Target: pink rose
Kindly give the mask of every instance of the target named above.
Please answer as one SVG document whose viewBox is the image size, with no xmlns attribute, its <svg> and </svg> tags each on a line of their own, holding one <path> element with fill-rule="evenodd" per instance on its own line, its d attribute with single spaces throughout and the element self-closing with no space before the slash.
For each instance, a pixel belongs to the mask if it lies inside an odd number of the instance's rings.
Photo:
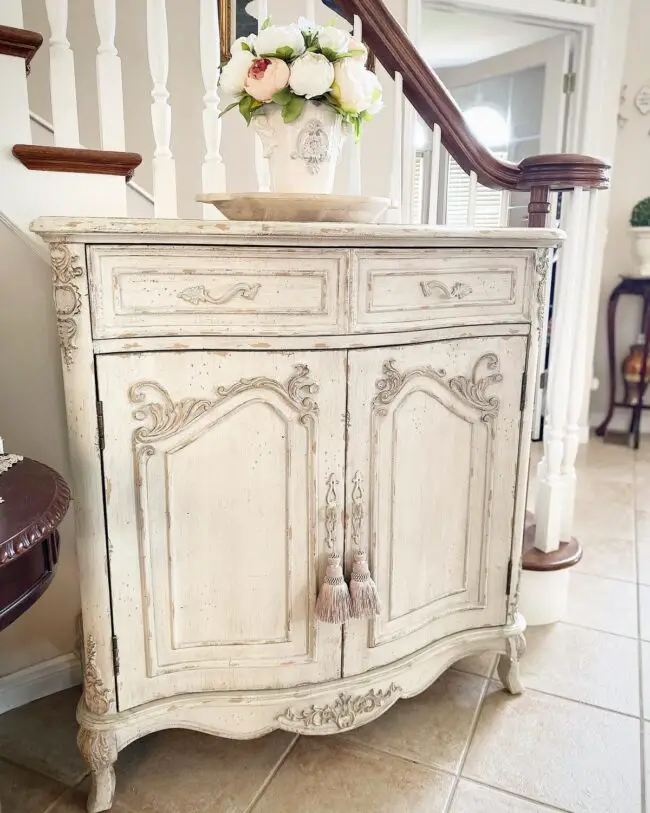
<svg viewBox="0 0 650 813">
<path fill-rule="evenodd" d="M 287 63 L 281 59 L 272 57 L 254 59 L 244 84 L 245 91 L 256 100 L 262 102 L 270 102 L 275 94 L 287 87 L 290 77 L 290 69 Z"/>
</svg>

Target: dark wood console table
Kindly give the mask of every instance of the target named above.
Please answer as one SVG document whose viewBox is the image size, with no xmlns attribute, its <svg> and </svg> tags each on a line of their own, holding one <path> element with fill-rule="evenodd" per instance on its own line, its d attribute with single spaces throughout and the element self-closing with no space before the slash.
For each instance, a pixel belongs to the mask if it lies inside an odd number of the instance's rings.
<svg viewBox="0 0 650 813">
<path fill-rule="evenodd" d="M 50 585 L 58 562 L 60 541 L 57 529 L 66 514 L 70 500 L 70 488 L 60 475 L 49 467 L 25 457 L 0 475 L 0 630 L 5 628 L 28 609 Z"/>
<path fill-rule="evenodd" d="M 641 417 L 644 410 L 650 409 L 644 402 L 647 386 L 646 378 L 648 371 L 647 361 L 650 350 L 650 277 L 623 277 L 610 296 L 608 307 L 608 351 L 609 373 L 609 405 L 605 419 L 596 430 L 596 434 L 601 437 L 605 437 L 616 408 L 623 408 L 631 411 L 629 434 L 635 449 L 639 449 L 640 441 Z M 641 297 L 643 301 L 641 331 L 645 338 L 642 366 L 640 376 L 637 402 L 617 401 L 616 328 L 616 316 L 619 300 L 622 295 L 630 295 Z"/>
</svg>

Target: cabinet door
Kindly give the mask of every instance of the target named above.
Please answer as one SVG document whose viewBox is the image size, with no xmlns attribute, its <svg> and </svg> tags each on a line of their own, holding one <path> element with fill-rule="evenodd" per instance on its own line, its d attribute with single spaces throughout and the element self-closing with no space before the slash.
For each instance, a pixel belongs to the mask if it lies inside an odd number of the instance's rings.
<svg viewBox="0 0 650 813">
<path fill-rule="evenodd" d="M 318 581 L 327 559 L 323 506 L 338 495 L 339 485 L 326 494 L 332 473 L 343 491 L 345 394 L 345 353 L 172 352 L 102 356 L 97 362 L 105 429 L 104 471 L 114 627 L 119 649 L 118 701 L 121 710 L 158 698 L 198 691 L 277 688 L 337 678 L 341 671 L 341 628 L 315 623 L 314 608 Z M 343 547 L 342 511 L 337 512 L 335 537 Z"/>
<path fill-rule="evenodd" d="M 367 549 L 383 607 L 381 615 L 371 621 L 354 621 L 346 626 L 344 661 L 345 674 L 356 674 L 406 656 L 440 638 L 467 629 L 506 623 L 506 577 L 511 553 L 512 529 L 519 454 L 522 380 L 525 367 L 527 338 L 517 336 L 460 340 L 403 347 L 362 350 L 350 352 L 349 397 L 350 418 L 347 469 L 349 502 L 357 501 L 357 512 L 348 504 L 348 516 L 358 518 L 361 505 L 360 543 Z M 355 529 L 349 526 L 346 541 L 346 561 L 350 570 L 354 551 Z"/>
</svg>

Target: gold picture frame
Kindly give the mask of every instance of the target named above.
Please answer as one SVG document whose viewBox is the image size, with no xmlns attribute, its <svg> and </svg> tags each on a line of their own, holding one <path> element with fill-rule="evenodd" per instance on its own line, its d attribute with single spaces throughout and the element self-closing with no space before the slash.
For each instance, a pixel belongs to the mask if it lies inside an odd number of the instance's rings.
<svg viewBox="0 0 650 813">
<path fill-rule="evenodd" d="M 223 65 L 229 61 L 231 57 L 231 44 L 240 36 L 256 32 L 256 27 L 252 30 L 248 30 L 242 34 L 237 31 L 236 24 L 237 12 L 244 12 L 245 6 L 249 4 L 251 0 L 218 0 L 219 21 L 220 35 L 220 52 L 221 64 Z M 367 66 L 369 70 L 375 72 L 376 64 L 375 56 L 369 48 Z"/>
</svg>

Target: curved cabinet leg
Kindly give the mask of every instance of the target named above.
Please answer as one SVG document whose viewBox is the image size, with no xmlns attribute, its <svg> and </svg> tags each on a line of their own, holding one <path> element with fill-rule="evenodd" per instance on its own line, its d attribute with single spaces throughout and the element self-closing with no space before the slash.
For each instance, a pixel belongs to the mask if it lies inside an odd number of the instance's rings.
<svg viewBox="0 0 650 813">
<path fill-rule="evenodd" d="M 91 786 L 87 806 L 88 813 L 104 813 L 112 808 L 116 782 L 115 777 L 114 764 L 117 758 L 117 749 L 114 735 L 110 732 L 90 729 L 82 726 L 78 732 L 77 741 L 79 750 L 91 769 Z"/>
<path fill-rule="evenodd" d="M 519 634 L 508 639 L 506 644 L 507 648 L 506 653 L 501 654 L 499 658 L 498 669 L 498 675 L 506 690 L 515 696 L 523 693 L 524 688 L 520 678 L 520 669 L 519 664 L 521 658 L 525 652 L 526 644 L 524 634 Z"/>
</svg>

